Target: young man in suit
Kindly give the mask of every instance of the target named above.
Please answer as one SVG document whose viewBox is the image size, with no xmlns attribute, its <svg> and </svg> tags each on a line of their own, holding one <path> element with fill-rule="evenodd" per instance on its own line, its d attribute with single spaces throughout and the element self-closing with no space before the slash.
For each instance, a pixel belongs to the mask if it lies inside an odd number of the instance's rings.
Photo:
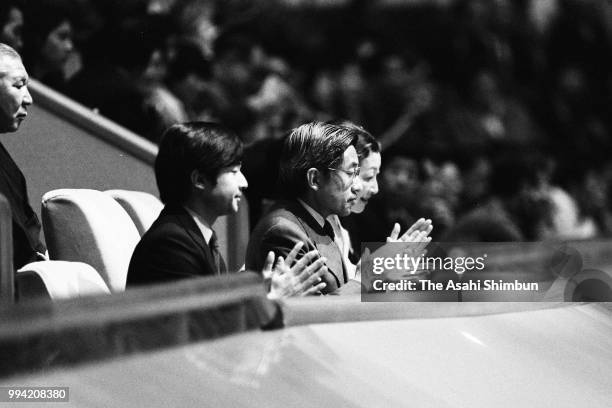
<svg viewBox="0 0 612 408">
<path fill-rule="evenodd" d="M 243 145 L 239 138 L 231 131 L 219 124 L 204 122 L 190 122 L 171 126 L 163 136 L 155 163 L 155 173 L 161 199 L 166 204 L 159 217 L 141 239 L 132 256 L 128 272 L 127 286 L 161 283 L 192 277 L 221 275 L 229 272 L 218 250 L 216 235 L 212 227 L 218 217 L 236 212 L 244 190 L 249 185 L 241 171 Z M 294 264 L 296 250 L 288 258 L 290 265 L 285 265 L 282 259 L 272 275 L 273 296 L 289 296 L 317 290 L 323 287 L 318 276 L 324 272 L 323 260 L 317 259 L 316 251 L 306 255 Z M 272 254 L 258 270 L 270 270 L 274 259 Z M 295 288 L 296 281 L 299 287 Z"/>
<path fill-rule="evenodd" d="M 357 136 L 355 129 L 345 126 L 315 122 L 300 126 L 292 131 L 285 141 L 280 161 L 280 188 L 286 197 L 286 201 L 281 201 L 272 211 L 262 218 L 252 233 L 247 249 L 246 268 L 259 269 L 264 265 L 268 252 L 272 251 L 278 256 L 284 256 L 289 253 L 297 242 L 303 242 L 302 252 L 316 250 L 326 259 L 327 273 L 321 276 L 326 285 L 323 293 L 336 292 L 348 282 L 347 267 L 343 263 L 339 242 L 327 217 L 331 215 L 345 216 L 349 214 L 362 186 L 359 176 L 359 161 L 356 150 Z"/>
<path fill-rule="evenodd" d="M 40 242 L 40 232 L 41 226 L 38 218 L 29 203 L 25 179 L 21 171 L 4 146 L 0 142 L 0 193 L 6 197 L 10 205 L 12 214 L 13 264 L 14 269 L 18 269 L 28 263 L 33 261 L 45 259 L 46 247 Z M 27 88 L 29 78 L 18 53 L 12 48 L 7 45 L 0 43 L 0 133 L 15 133 L 26 118 L 28 107 L 34 102 Z"/>
</svg>

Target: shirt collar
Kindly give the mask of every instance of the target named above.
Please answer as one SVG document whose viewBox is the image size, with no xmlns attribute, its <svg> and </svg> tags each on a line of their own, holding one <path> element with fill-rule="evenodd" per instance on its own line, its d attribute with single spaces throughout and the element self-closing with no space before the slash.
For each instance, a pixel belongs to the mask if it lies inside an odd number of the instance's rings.
<svg viewBox="0 0 612 408">
<path fill-rule="evenodd" d="M 307 211 L 317 222 L 321 227 L 322 228 L 324 227 L 325 223 L 325 218 L 310 206 L 300 199 L 298 199 L 299 202 Z"/>
<path fill-rule="evenodd" d="M 208 245 L 212 236 L 213 232 L 212 228 L 208 226 L 201 216 L 197 214 L 197 213 L 186 207 L 184 207 L 185 209 L 193 219 L 201 232 L 207 244 Z"/>
</svg>

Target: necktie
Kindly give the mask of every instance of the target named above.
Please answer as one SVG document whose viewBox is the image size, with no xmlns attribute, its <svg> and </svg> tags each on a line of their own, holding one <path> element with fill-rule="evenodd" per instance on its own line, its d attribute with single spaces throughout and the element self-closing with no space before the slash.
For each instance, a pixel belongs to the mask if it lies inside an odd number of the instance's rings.
<svg viewBox="0 0 612 408">
<path fill-rule="evenodd" d="M 216 272 L 216 274 L 220 274 L 225 273 L 225 264 L 222 259 L 219 250 L 218 240 L 215 232 L 214 231 L 209 242 L 209 247 L 211 251 Z"/>
<path fill-rule="evenodd" d="M 342 269 L 344 281 L 345 284 L 347 282 L 347 278 L 346 269 L 344 264 L 343 249 L 342 251 L 343 245 L 341 236 L 336 237 L 333 227 L 330 221 L 326 219 L 323 227 L 323 231 L 326 235 L 330 237 L 339 255 L 340 263 L 342 265 Z"/>
<path fill-rule="evenodd" d="M 325 234 L 326 235 L 330 237 L 333 242 L 335 242 L 335 235 L 333 227 L 330 222 L 329 220 L 325 220 L 325 223 L 323 227 L 323 231 Z"/>
</svg>

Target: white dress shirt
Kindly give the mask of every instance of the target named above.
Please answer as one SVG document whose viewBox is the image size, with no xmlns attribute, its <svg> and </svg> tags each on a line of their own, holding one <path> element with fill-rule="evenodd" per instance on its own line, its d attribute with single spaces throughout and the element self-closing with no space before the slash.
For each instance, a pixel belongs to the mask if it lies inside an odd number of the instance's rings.
<svg viewBox="0 0 612 408">
<path fill-rule="evenodd" d="M 210 239 L 212 238 L 213 232 L 212 228 L 209 226 L 207 224 L 201 216 L 187 207 L 184 207 L 186 211 L 190 214 L 193 219 L 201 232 L 208 246 L 210 243 Z"/>
</svg>

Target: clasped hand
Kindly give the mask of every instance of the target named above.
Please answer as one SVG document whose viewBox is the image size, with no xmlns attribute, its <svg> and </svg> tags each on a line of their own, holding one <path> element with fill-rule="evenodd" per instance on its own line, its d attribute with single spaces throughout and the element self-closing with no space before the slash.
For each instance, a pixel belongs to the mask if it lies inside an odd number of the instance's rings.
<svg viewBox="0 0 612 408">
<path fill-rule="evenodd" d="M 401 229 L 399 223 L 395 223 L 390 235 L 386 240 L 387 243 L 406 243 L 405 247 L 402 248 L 401 253 L 405 254 L 412 258 L 421 256 L 425 254 L 427 245 L 432 241 L 429 235 L 433 229 L 432 221 L 429 219 L 419 218 L 404 234 L 400 235 Z M 367 248 L 362 257 L 369 263 L 375 258 L 380 257 L 387 257 L 393 254 L 387 254 L 388 251 L 397 252 L 397 247 L 391 248 L 384 246 L 370 254 Z M 355 279 L 361 281 L 361 259 L 357 266 L 357 271 Z"/>
</svg>

